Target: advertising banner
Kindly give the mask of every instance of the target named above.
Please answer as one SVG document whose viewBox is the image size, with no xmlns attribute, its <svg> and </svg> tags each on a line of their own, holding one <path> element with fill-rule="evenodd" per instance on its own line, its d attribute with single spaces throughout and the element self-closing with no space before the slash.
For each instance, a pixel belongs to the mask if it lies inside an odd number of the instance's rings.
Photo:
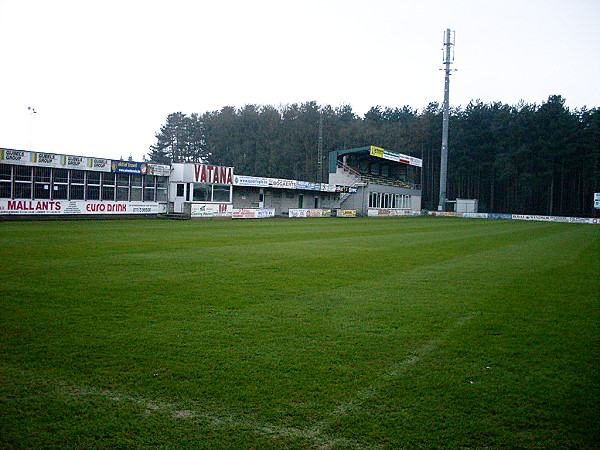
<svg viewBox="0 0 600 450">
<path fill-rule="evenodd" d="M 337 217 L 357 217 L 357 211 L 355 210 L 343 210 L 339 209 L 338 211 L 337 209 Z"/>
<path fill-rule="evenodd" d="M 111 172 L 111 160 L 107 159 L 97 158 L 87 158 L 87 170 L 99 171 L 106 172 Z"/>
<path fill-rule="evenodd" d="M 335 192 L 340 193 L 357 193 L 357 188 L 353 186 L 350 186 L 336 185 L 335 190 Z"/>
<path fill-rule="evenodd" d="M 85 170 L 103 171 L 107 172 L 111 171 L 111 160 L 108 159 L 94 158 L 46 153 L 40 153 L 18 150 L 0 149 L 0 163 L 6 163 L 28 165 L 40 167 L 48 167 Z"/>
<path fill-rule="evenodd" d="M 326 192 L 336 192 L 336 185 L 322 183 L 321 186 L 321 191 Z"/>
<path fill-rule="evenodd" d="M 303 181 L 297 181 L 297 189 L 302 190 L 309 190 L 320 191 L 321 189 L 321 185 L 322 184 L 318 183 Z"/>
<path fill-rule="evenodd" d="M 61 167 L 61 159 L 60 155 L 47 153 L 32 153 L 32 163 L 38 166 L 57 167 Z"/>
<path fill-rule="evenodd" d="M 489 219 L 508 219 L 508 220 L 512 219 L 512 214 L 499 214 L 489 213 L 488 216 Z"/>
<path fill-rule="evenodd" d="M 420 215 L 420 211 L 416 211 L 399 209 L 369 209 L 366 214 L 370 217 L 390 217 L 409 216 L 413 216 Z"/>
<path fill-rule="evenodd" d="M 275 215 L 275 209 L 232 209 L 232 219 L 256 219 L 274 217 Z"/>
<path fill-rule="evenodd" d="M 170 166 L 169 165 L 159 164 L 153 164 L 149 163 L 148 165 L 147 163 L 147 174 L 151 175 L 160 176 L 170 176 L 171 170 Z"/>
<path fill-rule="evenodd" d="M 142 162 L 124 161 L 118 161 L 112 160 L 112 171 L 117 173 L 140 174 L 145 175 L 147 172 L 147 164 Z"/>
<path fill-rule="evenodd" d="M 596 209 L 600 209 L 600 193 L 594 193 L 594 208 Z"/>
<path fill-rule="evenodd" d="M 86 170 L 87 168 L 88 158 L 84 157 L 76 156 L 70 156 L 64 155 L 60 157 L 60 161 L 61 165 L 67 168 L 72 169 Z"/>
<path fill-rule="evenodd" d="M 21 164 L 32 164 L 32 153 L 27 151 L 6 149 L 0 149 L 0 162 L 4 163 Z"/>
<path fill-rule="evenodd" d="M 463 213 L 463 217 L 466 218 L 479 218 L 486 219 L 488 218 L 488 214 L 486 213 Z"/>
<path fill-rule="evenodd" d="M 279 179 L 269 178 L 269 186 L 280 188 L 296 189 L 297 187 L 297 180 Z"/>
<path fill-rule="evenodd" d="M 290 218 L 296 218 L 317 217 L 331 217 L 331 209 L 289 209 L 288 213 Z"/>
<path fill-rule="evenodd" d="M 268 178 L 257 177 L 247 176 L 235 175 L 233 178 L 233 184 L 239 186 L 263 187 L 268 187 L 269 183 Z"/>
<path fill-rule="evenodd" d="M 166 212 L 166 204 L 161 204 L 154 202 L 125 202 L 58 200 L 0 200 L 0 214 L 45 214 L 43 215 L 63 214 L 154 214 Z"/>
<path fill-rule="evenodd" d="M 415 166 L 422 167 L 422 160 L 418 158 L 403 154 L 389 151 L 379 147 L 371 146 L 370 149 L 370 155 L 373 156 Z"/>
<path fill-rule="evenodd" d="M 204 203 L 192 203 L 191 206 L 191 217 L 232 217 L 233 212 L 233 208 L 232 204 Z"/>
</svg>

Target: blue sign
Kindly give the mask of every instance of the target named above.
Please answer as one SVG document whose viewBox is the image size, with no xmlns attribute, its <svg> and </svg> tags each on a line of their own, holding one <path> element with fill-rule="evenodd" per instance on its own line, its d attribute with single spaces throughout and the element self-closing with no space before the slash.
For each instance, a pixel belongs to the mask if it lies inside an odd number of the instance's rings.
<svg viewBox="0 0 600 450">
<path fill-rule="evenodd" d="M 123 161 L 119 161 L 113 160 L 111 165 L 112 169 L 112 172 L 123 173 L 136 174 L 140 174 L 145 175 L 147 171 L 147 164 L 143 162 Z"/>
</svg>

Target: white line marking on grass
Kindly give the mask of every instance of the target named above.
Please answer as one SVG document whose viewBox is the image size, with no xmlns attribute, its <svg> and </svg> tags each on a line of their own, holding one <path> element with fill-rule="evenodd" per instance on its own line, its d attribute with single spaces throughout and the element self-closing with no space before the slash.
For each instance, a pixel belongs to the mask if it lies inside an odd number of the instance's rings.
<svg viewBox="0 0 600 450">
<path fill-rule="evenodd" d="M 198 420 L 214 428 L 233 428 L 246 429 L 250 431 L 275 438 L 283 438 L 288 437 L 305 439 L 311 442 L 321 449 L 328 449 L 335 445 L 341 445 L 348 448 L 365 449 L 378 449 L 382 446 L 367 444 L 355 440 L 336 437 L 321 432 L 315 433 L 310 427 L 305 429 L 275 425 L 265 422 L 254 420 L 239 414 L 234 414 L 224 409 L 221 413 L 203 410 L 202 405 L 192 405 L 199 408 L 191 408 L 188 401 L 185 406 L 174 403 L 169 403 L 139 396 L 126 395 L 115 391 L 85 387 L 64 386 L 59 390 L 63 394 L 85 397 L 90 396 L 97 396 L 117 402 L 130 402 L 140 407 L 144 415 L 165 414 L 177 420 Z"/>
<path fill-rule="evenodd" d="M 474 312 L 461 318 L 444 331 L 435 339 L 429 341 L 420 348 L 413 352 L 414 354 L 403 360 L 392 365 L 375 381 L 367 387 L 359 391 L 351 398 L 340 404 L 327 415 L 327 417 L 310 428 L 311 432 L 316 435 L 323 434 L 323 430 L 330 426 L 338 419 L 342 416 L 354 410 L 366 401 L 374 397 L 391 381 L 402 376 L 406 369 L 418 363 L 425 356 L 436 349 L 442 341 L 455 331 L 463 326 L 470 320 L 477 316 L 479 313 Z"/>
<path fill-rule="evenodd" d="M 307 440 L 320 449 L 329 449 L 335 446 L 360 449 L 377 449 L 383 446 L 335 436 L 327 433 L 326 429 L 343 416 L 358 408 L 361 404 L 379 394 L 387 384 L 403 375 L 406 369 L 418 363 L 429 353 L 435 350 L 444 339 L 475 317 L 479 313 L 472 313 L 463 317 L 446 329 L 436 338 L 427 342 L 405 359 L 392 365 L 379 376 L 377 380 L 329 412 L 324 419 L 314 425 L 303 428 L 281 426 L 253 419 L 246 415 L 232 412 L 225 407 L 211 408 L 196 402 L 171 403 L 145 397 L 125 394 L 121 392 L 99 388 L 68 385 L 60 382 L 52 383 L 59 394 L 77 397 L 98 396 L 114 402 L 128 402 L 138 406 L 142 415 L 165 414 L 176 420 L 195 420 L 214 428 L 234 428 L 246 430 L 275 438 L 283 438 L 288 437 Z M 19 370 L 21 376 L 35 377 Z M 42 379 L 43 384 L 48 384 L 50 380 Z"/>
</svg>

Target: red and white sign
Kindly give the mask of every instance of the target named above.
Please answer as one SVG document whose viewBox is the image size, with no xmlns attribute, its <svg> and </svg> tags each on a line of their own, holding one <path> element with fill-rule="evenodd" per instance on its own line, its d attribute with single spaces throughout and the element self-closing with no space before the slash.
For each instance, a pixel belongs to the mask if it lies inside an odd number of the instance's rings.
<svg viewBox="0 0 600 450">
<path fill-rule="evenodd" d="M 200 183 L 222 184 L 233 185 L 233 167 L 227 167 L 198 164 L 194 164 L 194 181 Z"/>
<path fill-rule="evenodd" d="M 52 200 L 0 200 L 0 215 L 22 215 L 41 214 L 45 215 L 66 214 L 95 214 L 154 214 L 166 212 L 166 205 L 153 202 L 117 202 Z"/>
<path fill-rule="evenodd" d="M 421 214 L 419 211 L 414 211 L 403 209 L 388 209 L 383 208 L 379 209 L 369 209 L 366 214 L 370 217 L 387 217 L 408 216 L 413 216 Z"/>
<path fill-rule="evenodd" d="M 233 204 L 217 203 L 192 203 L 191 206 L 191 217 L 231 217 L 233 210 Z"/>
<path fill-rule="evenodd" d="M 232 219 L 256 219 L 274 217 L 275 215 L 275 209 L 233 209 L 232 214 Z"/>
<path fill-rule="evenodd" d="M 289 209 L 288 214 L 290 218 L 318 217 L 331 217 L 331 209 Z"/>
</svg>

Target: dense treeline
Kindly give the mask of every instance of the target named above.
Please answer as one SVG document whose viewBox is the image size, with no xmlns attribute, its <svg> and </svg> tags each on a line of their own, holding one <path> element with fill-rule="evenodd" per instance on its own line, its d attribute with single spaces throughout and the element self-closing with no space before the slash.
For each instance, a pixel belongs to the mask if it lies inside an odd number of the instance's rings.
<svg viewBox="0 0 600 450">
<path fill-rule="evenodd" d="M 187 115 L 178 112 L 169 115 L 148 155 L 150 160 L 156 162 L 207 162 L 235 167 L 236 173 L 250 175 L 318 181 L 327 179 L 327 155 L 329 151 L 373 145 L 423 158 L 424 162 L 422 174 L 423 207 L 437 210 L 439 182 L 439 165 L 441 142 L 442 112 L 439 104 L 431 103 L 420 111 L 407 106 L 400 108 L 373 107 L 361 118 L 347 104 L 336 108 L 308 102 L 278 107 L 247 105 L 242 108 L 225 107 L 218 111 Z M 593 215 L 592 192 L 600 192 L 600 108 L 570 110 L 561 96 L 552 96 L 541 105 L 523 103 L 513 106 L 500 103 L 485 104 L 479 101 L 451 111 L 450 122 L 448 198 L 479 198 L 481 211 L 494 212 L 587 216 Z M 325 160 L 320 168 L 318 159 L 319 135 Z"/>
</svg>

